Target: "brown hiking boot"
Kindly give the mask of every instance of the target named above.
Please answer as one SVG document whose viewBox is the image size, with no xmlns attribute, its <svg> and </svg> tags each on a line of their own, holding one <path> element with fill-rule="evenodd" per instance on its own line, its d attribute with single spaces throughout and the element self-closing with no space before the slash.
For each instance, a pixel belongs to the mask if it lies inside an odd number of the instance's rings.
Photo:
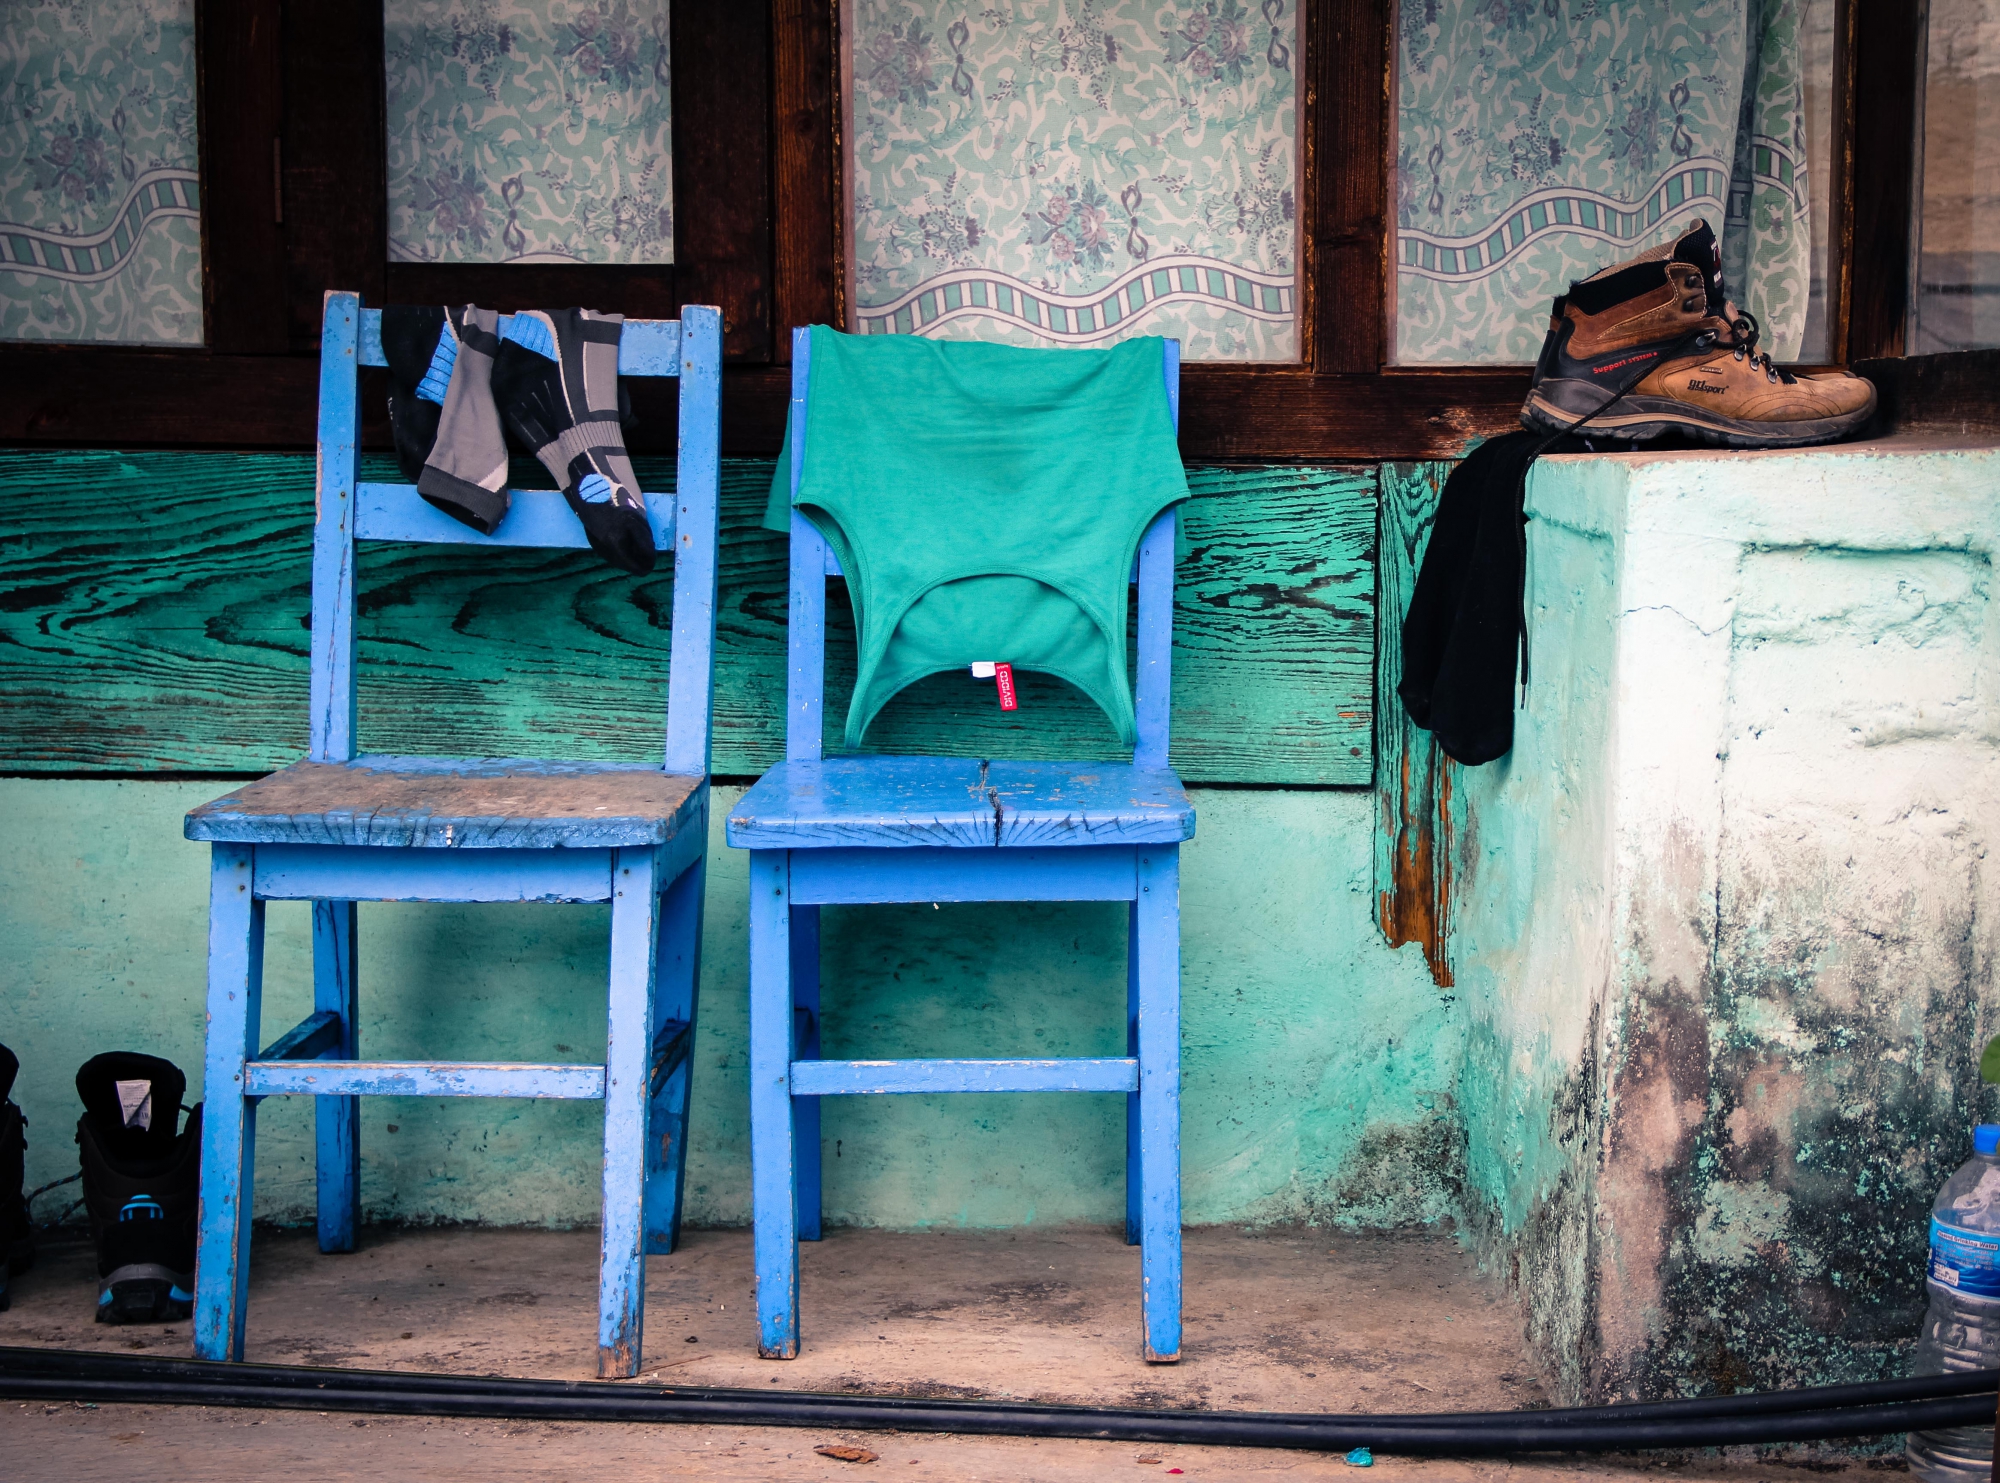
<svg viewBox="0 0 2000 1483">
<path fill-rule="evenodd" d="M 1870 381 L 1847 374 L 1801 377 L 1777 367 L 1757 349 L 1758 323 L 1724 298 L 1718 244 L 1705 222 L 1698 222 L 1675 241 L 1574 284 L 1557 300 L 1521 420 L 1528 429 L 1553 434 L 1587 428 L 1586 436 L 1637 443 L 1672 431 L 1704 443 L 1741 448 L 1786 447 L 1830 441 L 1854 431 L 1872 414 L 1877 396 Z"/>
</svg>

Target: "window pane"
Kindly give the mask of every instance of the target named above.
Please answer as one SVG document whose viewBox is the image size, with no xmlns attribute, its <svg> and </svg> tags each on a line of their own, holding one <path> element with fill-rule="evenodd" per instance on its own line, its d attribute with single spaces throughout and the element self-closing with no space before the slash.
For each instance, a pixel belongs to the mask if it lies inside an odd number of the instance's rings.
<svg viewBox="0 0 2000 1483">
<path fill-rule="evenodd" d="M 580 4 L 567 0 L 386 0 L 385 35 L 390 261 L 490 263 L 536 262 L 670 263 L 673 257 L 669 26 L 666 0 L 613 0 Z"/>
<path fill-rule="evenodd" d="M 850 233 L 850 329 L 1044 345 L 1102 344 L 1141 334 L 1179 337 L 1190 360 L 1289 361 L 1298 359 L 1296 214 L 1297 36 L 1294 0 L 1032 0 L 981 10 L 936 0 L 858 0 L 844 7 Z"/>
<path fill-rule="evenodd" d="M 1827 137 L 1833 0 L 1601 0 L 1592 6 L 1501 0 L 1401 0 L 1399 8 L 1395 356 L 1400 363 L 1499 363 L 1533 361 L 1545 332 L 1549 303 L 1573 281 L 1667 240 L 1699 216 L 1721 231 L 1730 295 L 1761 321 L 1766 346 L 1782 360 L 1824 353 L 1824 311 L 1812 328 L 1812 281 L 1825 278 L 1825 230 L 1815 232 L 1813 210 L 1826 173 L 1811 163 L 1815 139 Z"/>
<path fill-rule="evenodd" d="M 1917 224 L 1917 268 L 1907 349 L 1913 354 L 2000 346 L 2000 0 L 1931 0 L 1928 27 L 1920 214 Z"/>
<path fill-rule="evenodd" d="M 203 332 L 192 0 L 75 0 L 71 3 L 10 3 L 0 9 L 0 154 L 0 339 L 199 345 Z"/>
</svg>

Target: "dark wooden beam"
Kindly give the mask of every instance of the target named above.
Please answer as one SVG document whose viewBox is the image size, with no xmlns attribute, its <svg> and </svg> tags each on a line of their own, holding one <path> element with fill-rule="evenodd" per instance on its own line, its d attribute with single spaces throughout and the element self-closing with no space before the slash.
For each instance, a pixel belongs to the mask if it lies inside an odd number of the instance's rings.
<svg viewBox="0 0 2000 1483">
<path fill-rule="evenodd" d="M 675 256 L 678 302 L 720 305 L 724 315 L 725 354 L 730 360 L 767 363 L 772 354 L 771 240 L 771 15 L 756 4 L 682 1 L 671 8 L 674 93 Z"/>
<path fill-rule="evenodd" d="M 1856 362 L 1852 370 L 1874 382 L 1878 392 L 1877 410 L 1866 432 L 1871 437 L 1905 434 L 1945 440 L 1978 439 L 1989 443 L 2000 430 L 2000 350 L 1989 349 Z"/>
<path fill-rule="evenodd" d="M 0 346 L 0 442 L 40 446 L 306 449 L 313 445 L 319 368 L 312 357 L 214 356 L 193 352 Z M 1470 439 L 1513 428 L 1527 387 L 1526 370 L 1505 368 L 1335 376 L 1194 366 L 1185 372 L 1181 446 L 1188 460 L 1340 462 L 1458 457 Z M 782 439 L 790 373 L 782 367 L 740 366 L 724 373 L 723 447 L 732 456 L 775 456 Z M 628 441 L 634 452 L 672 452 L 677 428 L 674 383 L 640 380 L 630 385 L 638 427 Z M 361 400 L 365 446 L 388 447 L 381 372 L 364 372 Z"/>
<path fill-rule="evenodd" d="M 1302 152 L 1301 221 L 1308 278 L 1303 296 L 1309 362 L 1317 371 L 1350 374 L 1375 372 L 1385 363 L 1385 333 L 1392 286 L 1388 270 L 1390 178 L 1394 120 L 1390 95 L 1393 6 L 1390 0 L 1322 0 L 1305 8 L 1301 27 L 1307 66 L 1301 116 Z"/>
<path fill-rule="evenodd" d="M 325 292 L 334 289 L 357 291 L 371 306 L 385 302 L 387 228 L 382 5 L 355 0 L 347 3 L 285 6 L 284 69 L 287 104 L 284 121 L 285 254 L 287 329 L 290 346 L 298 353 L 317 353 Z"/>
<path fill-rule="evenodd" d="M 1916 131 L 1922 126 L 1918 102 L 1924 31 L 1921 7 L 1908 0 L 1852 0 L 1852 89 L 1850 101 L 1853 188 L 1845 276 L 1848 313 L 1842 359 L 1853 361 L 1902 354 L 1907 310 L 1911 216 L 1918 189 L 1914 177 Z"/>
<path fill-rule="evenodd" d="M 168 446 L 223 448 L 309 447 L 313 444 L 318 385 L 317 359 L 293 356 L 214 355 L 194 352 L 10 345 L 0 349 L 0 441 L 26 444 L 113 447 Z"/>
<path fill-rule="evenodd" d="M 620 312 L 631 318 L 674 318 L 678 312 L 680 275 L 675 265 L 489 264 L 387 262 L 385 302 L 404 304 L 475 304 L 502 312 L 536 308 L 577 307 Z"/>
<path fill-rule="evenodd" d="M 202 198 L 204 340 L 213 350 L 234 354 L 284 354 L 287 350 L 281 175 L 282 62 L 279 0 L 201 0 L 196 13 L 198 94 Z"/>
<path fill-rule="evenodd" d="M 772 0 L 773 69 L 772 158 L 774 359 L 789 364 L 791 327 L 821 322 L 844 326 L 845 263 L 842 251 L 841 129 L 838 80 L 838 31 L 834 0 Z"/>
</svg>

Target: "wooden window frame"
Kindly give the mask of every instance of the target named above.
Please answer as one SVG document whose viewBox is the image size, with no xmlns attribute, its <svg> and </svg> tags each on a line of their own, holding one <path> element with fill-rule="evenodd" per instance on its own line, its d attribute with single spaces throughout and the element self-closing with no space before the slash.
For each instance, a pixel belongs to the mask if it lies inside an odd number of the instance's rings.
<svg viewBox="0 0 2000 1483">
<path fill-rule="evenodd" d="M 662 317 L 687 302 L 720 303 L 727 323 L 723 448 L 731 454 L 775 454 L 783 431 L 790 326 L 845 320 L 838 0 L 679 0 L 673 7 L 676 262 L 670 267 L 416 265 L 386 262 L 381 0 L 197 0 L 206 346 L 190 349 L 0 344 L 0 442 L 65 446 L 308 447 L 313 442 L 320 293 L 330 287 L 359 289 L 367 302 L 479 302 L 499 309 L 580 302 Z M 1282 366 L 1188 365 L 1184 374 L 1182 450 L 1199 461 L 1377 461 L 1456 456 L 1469 438 L 1512 428 L 1528 382 L 1526 366 L 1438 368 L 1390 366 L 1394 0 L 1302 0 L 1300 142 L 1301 363 Z M 1905 318 L 1921 27 L 1908 0 L 1842 0 L 1836 46 L 1831 311 L 1837 365 L 1901 353 Z M 636 452 L 673 447 L 673 407 L 638 385 Z M 388 445 L 378 394 L 363 432 L 371 447 Z"/>
</svg>

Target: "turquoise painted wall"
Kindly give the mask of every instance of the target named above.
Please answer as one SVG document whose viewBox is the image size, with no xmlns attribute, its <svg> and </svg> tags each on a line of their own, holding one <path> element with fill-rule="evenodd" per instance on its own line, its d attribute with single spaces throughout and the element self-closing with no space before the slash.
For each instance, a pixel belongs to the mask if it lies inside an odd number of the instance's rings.
<svg viewBox="0 0 2000 1483">
<path fill-rule="evenodd" d="M 1196 789 L 1200 834 L 1183 852 L 1184 1164 L 1190 1223 L 1309 1220 L 1372 1227 L 1436 1220 L 1453 1213 L 1461 1142 L 1450 1110 L 1462 1032 L 1456 1001 L 1433 986 L 1418 954 L 1384 947 L 1370 914 L 1372 796 L 1361 792 Z M 205 851 L 181 839 L 181 814 L 227 788 L 219 782 L 0 780 L 0 1035 L 25 1061 L 15 1096 L 30 1118 L 29 1186 L 73 1172 L 74 1068 L 91 1053 L 119 1046 L 157 1050 L 199 1075 L 206 880 Z M 826 1045 L 829 1054 L 1118 1054 L 1122 1039 L 1124 909 L 1082 904 L 829 909 L 825 917 Z M 824 1119 L 827 1211 L 836 1222 L 889 1227 L 1114 1222 L 1122 1213 L 1122 1097 L 1000 1097 L 836 1099 Z M 363 1047 L 386 1058 L 592 1059 L 602 1054 L 605 911 L 592 907 L 363 905 Z M 596 1218 L 598 1128 L 593 1104 L 370 1100 L 363 1121 L 364 1204 L 372 1218 L 559 1225 Z M 739 790 L 717 789 L 687 1213 L 698 1224 L 747 1221 L 745 856 L 722 845 L 719 824 Z M 272 1101 L 260 1116 L 258 1212 L 293 1221 L 311 1210 L 309 1113 L 303 1104 Z M 267 1039 L 303 1016 L 309 1000 L 304 906 L 270 907 Z"/>
</svg>

